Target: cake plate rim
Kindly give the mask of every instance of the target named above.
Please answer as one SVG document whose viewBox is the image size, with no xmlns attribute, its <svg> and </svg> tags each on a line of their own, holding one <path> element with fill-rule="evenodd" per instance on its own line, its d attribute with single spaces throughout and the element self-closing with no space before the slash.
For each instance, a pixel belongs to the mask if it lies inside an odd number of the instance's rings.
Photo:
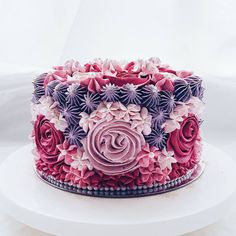
<svg viewBox="0 0 236 236">
<path fill-rule="evenodd" d="M 59 235 L 74 235 L 78 230 L 88 235 L 99 234 L 107 235 L 111 233 L 119 236 L 121 232 L 128 233 L 134 233 L 141 236 L 144 232 L 150 235 L 158 235 L 157 233 L 168 235 L 176 235 L 190 232 L 208 225 L 216 221 L 227 212 L 233 199 L 233 194 L 236 188 L 236 184 L 226 181 L 236 177 L 234 161 L 225 153 L 219 149 L 207 143 L 203 144 L 203 157 L 206 164 L 206 170 L 198 179 L 189 185 L 171 192 L 167 193 L 139 198 L 99 198 L 72 194 L 52 187 L 45 183 L 36 176 L 33 167 L 33 157 L 30 151 L 32 145 L 27 145 L 19 149 L 10 155 L 0 166 L 0 198 L 5 211 L 17 220 L 36 229 L 49 233 Z M 215 180 L 219 181 L 219 185 L 211 185 Z M 212 197 L 211 202 L 208 197 Z"/>
</svg>

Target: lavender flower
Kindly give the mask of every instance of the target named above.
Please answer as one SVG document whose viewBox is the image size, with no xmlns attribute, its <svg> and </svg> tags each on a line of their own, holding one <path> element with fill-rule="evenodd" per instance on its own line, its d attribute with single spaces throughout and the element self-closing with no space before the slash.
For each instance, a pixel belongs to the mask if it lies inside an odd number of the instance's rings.
<svg viewBox="0 0 236 236">
<path fill-rule="evenodd" d="M 153 129 L 151 133 L 149 135 L 145 136 L 146 141 L 150 144 L 149 145 L 157 147 L 160 151 L 161 150 L 166 146 L 166 144 L 168 138 L 168 134 L 163 131 L 165 130 L 161 129 Z"/>
<path fill-rule="evenodd" d="M 69 86 L 65 83 L 59 83 L 55 88 L 53 93 L 52 95 L 55 102 L 56 100 L 59 104 L 59 107 L 63 107 L 63 106 L 66 102 L 66 97 L 68 93 L 67 91 L 68 87 Z"/>
<path fill-rule="evenodd" d="M 108 84 L 106 85 L 102 88 L 101 93 L 100 95 L 102 100 L 109 102 L 114 102 L 119 101 L 120 96 L 120 92 L 119 87 L 112 84 Z"/>
<path fill-rule="evenodd" d="M 166 113 L 170 113 L 173 110 L 176 105 L 175 97 L 174 96 L 172 92 L 168 91 L 161 91 L 160 94 L 160 100 L 159 105 L 162 110 L 168 112 Z"/>
<path fill-rule="evenodd" d="M 99 104 L 101 100 L 100 95 L 97 93 L 86 92 L 88 93 L 83 96 L 85 97 L 81 99 L 80 107 L 81 111 L 83 111 L 90 114 L 90 113 L 96 109 Z"/>
<path fill-rule="evenodd" d="M 53 93 L 55 88 L 59 83 L 59 81 L 58 80 L 55 80 L 51 81 L 51 82 L 47 84 L 45 91 L 46 96 L 52 96 Z"/>
<path fill-rule="evenodd" d="M 69 125 L 70 127 L 70 125 L 74 125 L 79 123 L 79 116 L 80 110 L 78 106 L 71 104 L 67 104 L 65 103 L 60 109 L 61 115 L 62 113 L 63 118 L 65 118 Z"/>
<path fill-rule="evenodd" d="M 86 135 L 86 134 L 83 130 L 79 125 L 75 126 L 71 126 L 67 127 L 64 133 L 66 139 L 69 143 L 71 145 L 75 145 L 79 147 L 83 146 L 82 145 L 81 141 Z"/>
<path fill-rule="evenodd" d="M 136 86 L 133 84 L 125 84 L 121 89 L 121 93 L 120 100 L 124 105 L 133 104 L 140 105 L 142 101 L 142 94 L 141 89 Z"/>
<path fill-rule="evenodd" d="M 87 93 L 87 89 L 86 88 L 74 83 L 75 84 L 70 85 L 67 90 L 68 90 L 68 94 L 66 98 L 67 103 L 72 104 L 77 104 L 75 105 L 79 106 L 81 101 L 86 93 Z"/>
<path fill-rule="evenodd" d="M 150 113 L 152 117 L 152 128 L 156 129 L 160 129 L 162 124 L 164 123 L 169 116 L 169 113 L 163 110 L 158 106 L 159 107 L 155 107 L 155 108 L 150 110 Z"/>
<path fill-rule="evenodd" d="M 34 88 L 39 87 L 44 87 L 44 82 L 45 78 L 47 75 L 47 73 L 44 73 L 40 75 L 33 81 Z"/>
<path fill-rule="evenodd" d="M 174 93 L 176 101 L 186 102 L 187 101 L 191 98 L 191 90 L 190 86 L 186 81 L 182 79 L 182 80 L 179 79 L 174 82 Z"/>
<path fill-rule="evenodd" d="M 45 91 L 43 87 L 37 87 L 34 89 L 32 102 L 36 101 L 34 102 L 37 103 L 40 98 L 45 95 Z"/>
<path fill-rule="evenodd" d="M 142 103 L 145 107 L 149 108 L 153 108 L 157 106 L 159 102 L 159 95 L 157 87 L 153 85 L 147 85 L 143 87 L 142 92 Z"/>
<path fill-rule="evenodd" d="M 186 80 L 190 86 L 191 91 L 193 96 L 197 97 L 201 99 L 203 98 L 204 87 L 203 89 L 202 84 L 202 79 L 201 81 L 200 77 L 196 76 L 190 76 L 186 78 Z"/>
<path fill-rule="evenodd" d="M 33 96 L 33 97 L 31 101 L 34 103 L 38 103 L 38 101 L 41 97 L 45 95 L 44 82 L 45 78 L 47 75 L 47 73 L 46 73 L 39 75 L 33 82 L 34 89 Z"/>
</svg>

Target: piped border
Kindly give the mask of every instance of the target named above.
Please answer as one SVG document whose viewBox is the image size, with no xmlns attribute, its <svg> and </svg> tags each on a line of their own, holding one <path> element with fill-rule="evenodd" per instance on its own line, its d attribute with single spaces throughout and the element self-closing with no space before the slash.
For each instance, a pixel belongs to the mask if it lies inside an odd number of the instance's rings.
<svg viewBox="0 0 236 236">
<path fill-rule="evenodd" d="M 186 175 L 180 177 L 162 184 L 156 183 L 149 187 L 145 185 L 140 186 L 136 186 L 132 189 L 128 188 L 121 188 L 115 189 L 107 187 L 103 188 L 84 187 L 82 188 L 77 185 L 73 185 L 69 183 L 56 180 L 53 176 L 47 176 L 44 172 L 40 172 L 35 170 L 38 177 L 46 183 L 58 189 L 68 192 L 76 194 L 96 197 L 113 198 L 124 198 L 141 197 L 153 195 L 160 194 L 175 190 L 183 187 L 191 183 L 200 177 L 204 171 L 205 167 L 205 163 L 202 161 L 196 165 L 193 169 L 188 170 Z"/>
</svg>

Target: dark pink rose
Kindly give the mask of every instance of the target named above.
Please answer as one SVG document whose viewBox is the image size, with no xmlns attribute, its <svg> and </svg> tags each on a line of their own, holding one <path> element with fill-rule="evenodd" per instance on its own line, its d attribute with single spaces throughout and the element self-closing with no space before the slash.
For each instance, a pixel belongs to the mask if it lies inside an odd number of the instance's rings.
<svg viewBox="0 0 236 236">
<path fill-rule="evenodd" d="M 98 75 L 97 77 L 91 78 L 86 78 L 82 80 L 81 80 L 80 84 L 83 86 L 87 87 L 89 91 L 95 93 L 99 93 L 101 91 L 102 87 L 109 83 L 110 82 L 109 79 L 99 77 Z"/>
<path fill-rule="evenodd" d="M 138 166 L 137 154 L 141 151 L 141 148 L 144 143 L 144 139 L 142 135 L 132 128 L 131 127 L 130 123 L 124 121 L 118 120 L 107 122 L 101 122 L 94 126 L 88 133 L 83 143 L 84 148 L 85 152 L 94 168 L 103 172 L 108 175 L 115 175 L 124 174 L 133 170 Z"/>
<path fill-rule="evenodd" d="M 88 63 L 84 65 L 85 69 L 85 72 L 101 72 L 101 66 L 98 64 L 97 63 L 93 63 L 93 64 Z"/>
<path fill-rule="evenodd" d="M 171 73 L 175 75 L 176 75 L 176 71 L 171 69 L 168 67 L 158 67 L 159 71 L 162 72 L 166 72 Z"/>
<path fill-rule="evenodd" d="M 116 85 L 117 86 L 122 86 L 126 84 L 132 84 L 140 86 L 144 85 L 150 82 L 150 77 L 148 74 L 146 77 L 142 78 L 140 78 L 137 72 L 128 72 L 122 71 L 124 72 L 120 72 L 115 76 L 104 76 L 109 79 L 111 83 Z"/>
<path fill-rule="evenodd" d="M 188 162 L 192 155 L 194 150 L 194 146 L 199 136 L 199 123 L 198 119 L 194 116 L 189 116 L 182 121 L 180 129 L 177 129 L 170 133 L 167 143 L 167 148 L 168 152 L 173 150 L 178 163 L 184 163 Z"/>
<path fill-rule="evenodd" d="M 37 149 L 40 155 L 41 159 L 47 163 L 57 163 L 58 161 L 58 156 L 60 152 L 60 151 L 57 147 L 57 145 L 62 144 L 64 140 L 64 137 L 62 132 L 58 130 L 53 126 L 55 125 L 51 123 L 42 115 L 38 115 L 37 119 L 34 124 L 34 129 L 35 141 Z"/>
</svg>

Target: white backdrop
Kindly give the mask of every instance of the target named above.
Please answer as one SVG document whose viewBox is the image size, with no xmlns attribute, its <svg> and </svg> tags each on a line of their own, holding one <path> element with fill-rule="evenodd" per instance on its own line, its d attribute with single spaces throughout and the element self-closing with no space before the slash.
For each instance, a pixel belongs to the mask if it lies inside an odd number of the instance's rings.
<svg viewBox="0 0 236 236">
<path fill-rule="evenodd" d="M 235 0 L 165 0 L 142 0 L 80 0 L 0 0 L 0 141 L 0 162 L 13 148 L 28 142 L 28 135 L 31 129 L 29 107 L 32 89 L 31 81 L 36 75 L 54 65 L 61 63 L 70 58 L 76 58 L 84 62 L 95 57 L 123 59 L 130 59 L 141 57 L 159 56 L 165 62 L 182 69 L 192 69 L 203 76 L 206 89 L 206 102 L 205 121 L 203 126 L 205 139 L 209 142 L 220 146 L 235 158 L 234 151 L 236 144 L 236 113 L 235 109 L 236 95 L 236 16 L 235 12 L 236 4 Z M 35 231 L 15 223 L 6 217 L 0 215 L 0 225 L 4 225 L 0 230 L 0 235 L 8 236 L 37 235 Z M 234 219 L 236 215 L 236 209 L 228 224 L 225 219 L 220 223 L 201 232 L 201 235 L 231 235 L 236 234 Z"/>
</svg>

